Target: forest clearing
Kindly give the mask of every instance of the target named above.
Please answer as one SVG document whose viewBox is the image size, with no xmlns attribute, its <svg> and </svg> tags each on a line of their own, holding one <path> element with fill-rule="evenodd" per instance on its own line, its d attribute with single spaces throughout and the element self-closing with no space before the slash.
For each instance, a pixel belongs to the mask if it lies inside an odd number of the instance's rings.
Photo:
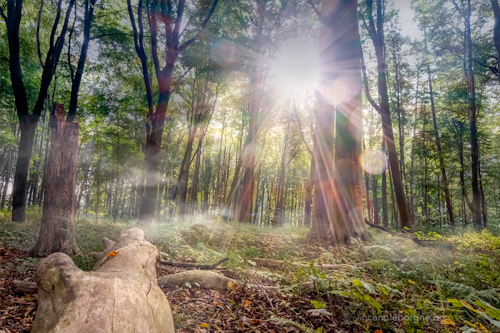
<svg viewBox="0 0 500 333">
<path fill-rule="evenodd" d="M 0 0 L 0 333 L 251 332 L 500 332 L 500 33 L 500 0 Z"/>
</svg>

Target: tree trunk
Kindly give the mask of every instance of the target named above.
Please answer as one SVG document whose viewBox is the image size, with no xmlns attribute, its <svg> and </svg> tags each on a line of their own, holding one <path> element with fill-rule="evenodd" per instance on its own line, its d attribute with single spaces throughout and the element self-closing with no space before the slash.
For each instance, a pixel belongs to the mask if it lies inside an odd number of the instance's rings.
<svg viewBox="0 0 500 333">
<path fill-rule="evenodd" d="M 174 333 L 174 325 L 171 310 L 167 299 L 157 283 L 155 266 L 160 254 L 156 247 L 145 240 L 142 230 L 135 228 L 130 228 L 123 231 L 116 243 L 108 240 L 106 250 L 99 255 L 99 259 L 90 273 L 79 270 L 68 255 L 56 253 L 42 260 L 37 270 L 38 296 L 38 307 L 32 331 L 38 333 L 61 332 L 129 332 Z"/>
<path fill-rule="evenodd" d="M 36 121 L 32 121 L 32 117 L 28 117 L 28 120 L 20 122 L 20 128 L 21 136 L 19 145 L 18 156 L 16 163 L 16 167 L 14 175 L 14 180 L 12 196 L 12 221 L 19 222 L 24 222 L 26 218 L 26 211 L 28 174 L 35 131 L 38 119 Z"/>
<path fill-rule="evenodd" d="M 465 35 L 467 39 L 468 72 L 469 102 L 470 117 L 471 149 L 471 157 L 472 189 L 473 195 L 472 206 L 473 222 L 475 226 L 480 227 L 481 225 L 481 197 L 478 176 L 479 153 L 477 129 L 476 118 L 477 114 L 476 107 L 476 99 L 474 71 L 473 67 L 472 42 L 470 22 L 471 16 L 471 1 L 467 0 L 467 12 L 465 16 Z"/>
<path fill-rule="evenodd" d="M 451 225 L 455 224 L 452 202 L 451 201 L 448 182 L 445 167 L 440 137 L 438 129 L 434 100 L 434 96 L 432 83 L 431 78 L 431 74 L 429 62 L 427 62 L 427 72 L 428 76 L 429 92 L 431 107 L 435 139 L 437 150 L 439 157 L 439 161 L 440 165 L 446 204 L 449 220 Z M 425 30 L 424 28 L 424 36 L 426 55 L 427 53 L 427 46 Z"/>
<path fill-rule="evenodd" d="M 9 150 L 6 168 L 5 169 L 6 174 L 5 175 L 3 186 L 2 195 L 0 204 L 0 208 L 4 208 L 5 207 L 6 199 L 8 188 L 10 181 L 13 157 L 13 151 Z"/>
<path fill-rule="evenodd" d="M 64 121 L 64 105 L 58 103 L 55 110 L 55 114 L 51 116 L 51 143 L 47 166 L 45 173 L 46 185 L 44 189 L 44 200 L 40 231 L 37 243 L 30 251 L 30 255 L 34 257 L 43 257 L 58 251 L 70 255 L 74 254 L 76 245 L 74 231 L 76 177 L 78 158 L 78 147 L 79 127 L 78 123 Z"/>
<path fill-rule="evenodd" d="M 384 166 L 382 173 L 382 186 L 381 190 L 382 200 L 382 225 L 387 228 L 389 226 L 388 215 L 388 207 L 387 186 L 387 173 L 386 166 Z M 385 152 L 385 142 L 383 139 L 382 144 L 382 151 Z"/>
<path fill-rule="evenodd" d="M 378 182 L 377 175 L 372 175 L 372 191 L 373 211 L 374 216 L 373 219 L 373 223 L 377 225 L 380 225 L 379 211 L 378 204 Z"/>
<path fill-rule="evenodd" d="M 359 42 L 359 34 L 357 12 L 357 1 L 325 0 L 322 5 L 321 20 L 324 24 L 320 32 L 321 55 L 324 66 L 335 69 L 335 73 L 325 73 L 323 83 L 329 95 L 320 94 L 316 118 L 316 136 L 317 148 L 315 152 L 317 169 L 314 202 L 316 209 L 317 237 L 324 242 L 334 245 L 351 243 L 351 238 L 366 240 L 368 236 L 363 217 L 361 170 L 359 159 L 361 152 L 361 129 L 359 125 L 362 119 L 361 90 L 361 50 Z M 333 142 L 335 146 L 335 173 L 333 173 Z M 336 89 L 336 82 L 342 82 L 345 90 Z M 337 134 L 334 142 L 333 123 Z M 332 99 L 332 92 L 336 99 L 335 104 Z"/>
<path fill-rule="evenodd" d="M 499 1 L 497 0 L 490 0 L 491 2 L 492 7 L 494 15 L 495 22 L 494 25 L 494 42 L 497 53 L 498 58 L 497 59 L 497 75 L 500 83 L 500 28 L 500 8 Z"/>
<path fill-rule="evenodd" d="M 310 156 L 311 159 L 310 164 L 310 169 L 309 178 L 305 186 L 305 190 L 304 213 L 304 226 L 309 227 L 311 226 L 312 212 L 312 204 L 313 194 L 312 194 L 314 183 L 314 174 L 315 170 L 314 157 Z"/>
<path fill-rule="evenodd" d="M 377 60 L 378 82 L 378 90 L 380 97 L 380 112 L 382 123 L 383 134 L 386 141 L 389 158 L 389 165 L 391 169 L 395 194 L 400 217 L 400 228 L 410 228 L 411 224 L 405 192 L 399 166 L 399 162 L 395 145 L 391 115 L 389 105 L 389 100 L 387 84 L 387 66 L 384 51 L 385 46 L 384 37 L 384 18 L 382 0 L 377 0 L 377 28 L 375 25 L 372 14 L 372 10 L 373 0 L 366 0 L 368 8 L 368 13 L 370 25 L 370 30 Z"/>
</svg>

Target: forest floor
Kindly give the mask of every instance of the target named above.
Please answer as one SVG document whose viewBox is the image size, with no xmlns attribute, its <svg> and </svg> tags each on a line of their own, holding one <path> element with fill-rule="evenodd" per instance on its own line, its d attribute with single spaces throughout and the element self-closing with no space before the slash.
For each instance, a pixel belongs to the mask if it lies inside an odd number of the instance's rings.
<svg viewBox="0 0 500 333">
<path fill-rule="evenodd" d="M 163 289 L 172 307 L 177 332 L 411 332 L 500 332 L 500 238 L 487 231 L 477 232 L 462 229 L 439 234 L 434 232 L 418 233 L 413 236 L 427 241 L 415 242 L 409 237 L 392 236 L 379 230 L 370 229 L 374 239 L 370 242 L 339 248 L 321 248 L 307 239 L 307 228 L 261 228 L 200 219 L 187 224 L 175 223 L 160 224 L 145 229 L 146 238 L 157 246 L 170 260 L 178 262 L 214 263 L 225 257 L 230 258 L 222 264 L 218 272 L 243 282 L 245 286 L 230 286 L 224 291 L 204 290 L 188 283 L 180 287 Z M 36 313 L 37 295 L 15 295 L 13 288 L 13 280 L 33 281 L 39 259 L 29 258 L 27 251 L 35 242 L 39 226 L 39 214 L 30 211 L 28 221 L 23 224 L 9 222 L 9 212 L 0 213 L 0 333 L 29 332 Z M 77 223 L 77 240 L 80 252 L 72 258 L 81 269 L 89 270 L 93 264 L 91 252 L 103 250 L 100 240 L 105 236 L 115 240 L 122 229 L 134 223 L 115 223 L 104 219 L 97 222 L 89 218 L 81 218 Z M 157 276 L 169 275 L 186 269 L 165 265 L 157 265 Z M 273 268 L 262 267 L 263 262 L 255 258 L 280 260 L 279 265 L 272 261 Z"/>
</svg>

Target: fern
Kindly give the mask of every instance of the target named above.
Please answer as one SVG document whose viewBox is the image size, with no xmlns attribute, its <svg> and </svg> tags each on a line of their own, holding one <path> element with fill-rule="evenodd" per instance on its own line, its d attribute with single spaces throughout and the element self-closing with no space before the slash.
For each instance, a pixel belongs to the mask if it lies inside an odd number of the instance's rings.
<svg viewBox="0 0 500 333">
<path fill-rule="evenodd" d="M 472 302 L 478 299 L 483 299 L 495 304 L 498 304 L 499 300 L 500 288 L 493 288 L 482 290 L 478 290 L 473 287 L 460 283 L 442 279 L 435 281 L 435 284 L 441 289 L 449 291 L 463 299 L 467 302 Z"/>
</svg>

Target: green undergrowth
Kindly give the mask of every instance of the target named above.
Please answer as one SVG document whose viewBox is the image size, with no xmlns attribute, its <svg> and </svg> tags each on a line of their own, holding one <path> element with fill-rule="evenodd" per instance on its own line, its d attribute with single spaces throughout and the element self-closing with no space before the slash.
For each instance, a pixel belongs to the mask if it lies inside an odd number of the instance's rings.
<svg viewBox="0 0 500 333">
<path fill-rule="evenodd" d="M 157 224 L 144 229 L 146 237 L 170 260 L 212 263 L 226 257 L 230 259 L 221 265 L 239 272 L 250 272 L 259 282 L 280 285 L 280 292 L 288 298 L 307 293 L 313 300 L 314 311 L 326 320 L 340 314 L 363 330 L 403 331 L 410 332 L 429 331 L 472 332 L 500 331 L 500 238 L 487 231 L 457 230 L 442 233 L 420 231 L 413 236 L 423 240 L 424 247 L 408 238 L 393 236 L 378 230 L 369 230 L 375 238 L 369 243 L 358 243 L 348 247 L 326 248 L 315 245 L 307 237 L 307 228 L 267 228 L 231 223 L 221 220 L 208 220 L 200 217 L 188 223 L 174 222 Z M 79 267 L 89 270 L 93 264 L 91 252 L 102 251 L 102 237 L 116 239 L 122 229 L 133 225 L 134 221 L 118 222 L 82 216 L 75 224 L 79 253 L 73 258 Z M 28 249 L 36 241 L 39 225 L 39 212 L 29 211 L 27 222 L 22 224 L 9 222 L 9 212 L 3 210 L 0 214 L 0 242 Z M 255 266 L 252 257 L 285 260 L 282 268 L 272 270 Z M 338 265 L 332 270 L 323 269 L 322 265 Z"/>
</svg>

